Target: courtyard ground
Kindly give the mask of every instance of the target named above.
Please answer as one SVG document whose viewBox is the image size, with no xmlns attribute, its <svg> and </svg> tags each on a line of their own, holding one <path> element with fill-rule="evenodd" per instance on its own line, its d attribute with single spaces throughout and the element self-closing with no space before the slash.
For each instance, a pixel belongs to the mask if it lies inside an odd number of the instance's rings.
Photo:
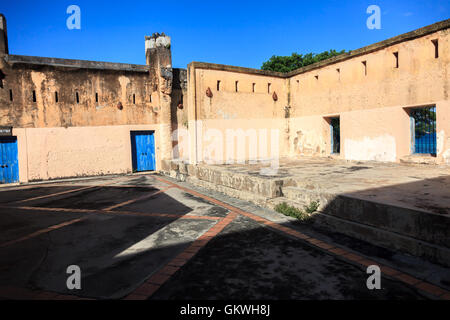
<svg viewBox="0 0 450 320">
<path fill-rule="evenodd" d="M 0 298 L 5 299 L 190 299 L 450 299 L 450 275 L 448 269 L 408 256 L 404 256 L 349 237 L 323 230 L 250 203 L 157 175 L 113 176 L 6 187 L 0 188 Z M 369 290 L 366 285 L 367 278 L 366 267 L 374 264 L 380 266 L 382 271 L 381 290 Z M 68 290 L 66 268 L 71 265 L 78 265 L 81 270 L 81 290 Z"/>
</svg>

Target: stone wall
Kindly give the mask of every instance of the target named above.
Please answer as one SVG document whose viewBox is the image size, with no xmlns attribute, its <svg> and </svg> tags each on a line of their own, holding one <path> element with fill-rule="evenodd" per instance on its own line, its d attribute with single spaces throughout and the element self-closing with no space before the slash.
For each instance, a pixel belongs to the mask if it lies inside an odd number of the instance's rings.
<svg viewBox="0 0 450 320">
<path fill-rule="evenodd" d="M 437 106 L 437 155 L 426 159 L 427 163 L 450 164 L 450 104 L 448 99 L 450 50 L 450 19 L 294 71 L 288 74 L 216 64 L 193 62 L 186 69 L 173 69 L 171 57 L 171 38 L 163 34 L 155 34 L 145 38 L 146 65 L 141 65 L 9 55 L 5 18 L 0 14 L 0 126 L 13 127 L 13 133 L 18 137 L 20 181 L 38 180 L 73 176 L 131 172 L 131 158 L 128 142 L 131 129 L 142 128 L 155 132 L 157 169 L 161 169 L 161 160 L 176 158 L 191 163 L 205 162 L 218 164 L 251 161 L 272 161 L 279 158 L 307 155 L 326 157 L 331 156 L 330 117 L 339 117 L 341 126 L 341 153 L 332 156 L 347 160 L 369 160 L 393 162 L 407 161 L 420 162 L 425 160 L 411 155 L 410 109 L 416 107 Z M 77 144 L 74 153 L 67 149 L 67 141 Z M 439 57 L 435 56 L 437 43 Z"/>
<path fill-rule="evenodd" d="M 145 38 L 147 65 L 142 65 L 11 55 L 8 49 L 5 17 L 0 15 L 0 126 L 12 127 L 18 142 L 19 177 L 22 182 L 80 176 L 125 173 L 133 172 L 130 135 L 132 131 L 153 131 L 155 136 L 156 169 L 159 170 L 162 159 L 172 158 L 172 127 L 178 125 L 177 117 L 182 118 L 187 109 L 180 108 L 179 104 L 183 105 L 186 92 L 186 70 L 172 68 L 170 45 L 170 38 L 162 34 L 155 34 Z"/>
<path fill-rule="evenodd" d="M 413 161 L 442 164 L 450 164 L 450 103 L 448 98 L 450 63 L 450 19 L 296 70 L 287 74 L 244 68 L 196 62 L 189 64 L 189 125 L 189 138 L 190 158 L 192 163 L 202 162 L 217 163 L 255 159 L 255 147 L 258 161 L 271 156 L 272 152 L 263 150 L 267 147 L 280 157 L 315 156 L 327 157 L 331 156 L 347 160 L 368 160 L 388 162 Z M 410 111 L 415 107 L 436 106 L 437 155 L 429 157 L 416 155 L 411 159 L 411 144 Z M 340 117 L 340 154 L 332 156 L 330 122 L 331 117 Z M 236 156 L 239 146 L 234 142 L 234 152 L 227 151 L 228 143 L 240 135 L 245 150 L 240 156 Z M 260 130 L 277 131 L 277 136 L 267 138 Z M 436 56 L 436 42 L 438 47 Z"/>
<path fill-rule="evenodd" d="M 45 60 L 35 57 L 26 59 L 20 56 L 7 56 L 0 68 L 4 74 L 3 87 L 0 91 L 0 125 L 8 125 L 21 128 L 65 127 L 86 126 L 95 126 L 156 123 L 160 121 L 158 94 L 150 80 L 148 69 L 143 66 L 138 66 L 134 72 L 117 63 L 115 68 L 90 67 L 82 63 L 72 66 L 65 60 L 44 64 Z"/>
</svg>

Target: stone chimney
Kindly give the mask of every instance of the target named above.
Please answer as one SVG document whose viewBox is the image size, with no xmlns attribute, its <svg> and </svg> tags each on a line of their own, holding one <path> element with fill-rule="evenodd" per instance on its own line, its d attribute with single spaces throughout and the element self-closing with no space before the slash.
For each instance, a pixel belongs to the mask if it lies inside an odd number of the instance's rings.
<svg viewBox="0 0 450 320">
<path fill-rule="evenodd" d="M 163 33 L 161 34 L 155 33 L 151 36 L 146 36 L 145 39 L 146 61 L 147 65 L 151 66 L 155 60 L 159 60 L 162 67 L 172 68 L 171 53 L 171 38 Z"/>
<path fill-rule="evenodd" d="M 5 17 L 3 14 L 0 14 L 0 55 L 8 55 L 9 53 L 8 47 L 7 32 L 6 18 Z"/>
<path fill-rule="evenodd" d="M 160 126 L 161 147 L 160 154 L 160 160 L 167 160 L 172 159 L 172 137 L 171 114 L 171 99 L 173 79 L 173 74 L 171 52 L 171 38 L 163 34 L 155 33 L 151 36 L 145 36 L 146 63 L 149 67 L 149 74 L 153 92 L 157 91 L 158 101 L 158 119 Z"/>
</svg>

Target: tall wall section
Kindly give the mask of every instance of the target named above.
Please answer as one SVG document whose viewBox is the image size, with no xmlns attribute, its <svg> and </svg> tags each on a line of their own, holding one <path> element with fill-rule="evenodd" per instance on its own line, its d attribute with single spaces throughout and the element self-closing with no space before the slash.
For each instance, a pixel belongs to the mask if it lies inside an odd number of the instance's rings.
<svg viewBox="0 0 450 320">
<path fill-rule="evenodd" d="M 436 106 L 437 153 L 433 156 L 414 155 L 415 158 L 433 163 L 450 163 L 450 105 L 449 101 L 450 19 L 427 27 L 380 42 L 285 74 L 252 69 L 196 62 L 190 64 L 188 70 L 188 122 L 189 142 L 185 144 L 185 149 L 190 149 L 189 158 L 192 162 L 230 163 L 243 160 L 262 159 L 275 155 L 282 157 L 310 156 L 335 157 L 350 160 L 368 160 L 392 162 L 411 161 L 412 152 L 411 112 L 412 108 Z M 330 122 L 333 117 L 340 117 L 340 154 L 332 154 Z M 271 132 L 277 132 L 276 136 L 271 137 Z"/>
<path fill-rule="evenodd" d="M 278 153 L 278 148 L 283 148 L 288 146 L 285 134 L 285 108 L 288 104 L 286 92 L 288 81 L 278 73 L 244 68 L 194 62 L 188 66 L 188 98 L 189 108 L 188 115 L 189 121 L 188 125 L 189 137 L 190 159 L 194 162 L 222 163 L 270 158 L 272 154 Z"/>
<path fill-rule="evenodd" d="M 341 151 L 338 157 L 350 160 L 400 161 L 411 154 L 410 110 L 414 107 L 436 106 L 437 153 L 435 163 L 450 163 L 450 104 L 449 100 L 450 60 L 450 19 L 443 22 L 358 50 L 328 62 L 293 72 L 290 77 L 291 113 L 290 126 L 291 130 L 289 155 L 314 155 L 327 156 L 331 154 L 329 117 L 339 117 L 341 130 Z"/>
<path fill-rule="evenodd" d="M 155 34 L 151 37 L 146 37 L 146 49 L 147 65 L 139 65 L 10 55 L 7 46 L 6 21 L 1 15 L 0 43 L 0 126 L 13 128 L 12 135 L 17 137 L 19 172 L 19 181 L 23 182 L 82 176 L 128 173 L 133 171 L 132 158 L 131 131 L 153 132 L 155 139 L 156 170 L 161 167 L 161 160 L 171 158 L 172 142 L 170 137 L 172 109 L 177 109 L 172 103 L 172 94 L 179 100 L 183 98 L 183 92 L 180 86 L 172 93 L 173 68 L 171 64 L 170 38 L 163 35 Z M 177 83 L 183 71 L 177 70 Z"/>
</svg>

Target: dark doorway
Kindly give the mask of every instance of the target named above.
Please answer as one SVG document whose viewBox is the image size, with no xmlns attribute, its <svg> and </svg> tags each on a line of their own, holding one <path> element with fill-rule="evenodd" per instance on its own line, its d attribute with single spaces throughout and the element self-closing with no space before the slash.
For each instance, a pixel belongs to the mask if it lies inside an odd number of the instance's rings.
<svg viewBox="0 0 450 320">
<path fill-rule="evenodd" d="M 331 141 L 331 153 L 334 154 L 340 154 L 340 119 L 341 118 L 337 117 L 335 118 L 331 118 L 330 121 Z"/>
</svg>

